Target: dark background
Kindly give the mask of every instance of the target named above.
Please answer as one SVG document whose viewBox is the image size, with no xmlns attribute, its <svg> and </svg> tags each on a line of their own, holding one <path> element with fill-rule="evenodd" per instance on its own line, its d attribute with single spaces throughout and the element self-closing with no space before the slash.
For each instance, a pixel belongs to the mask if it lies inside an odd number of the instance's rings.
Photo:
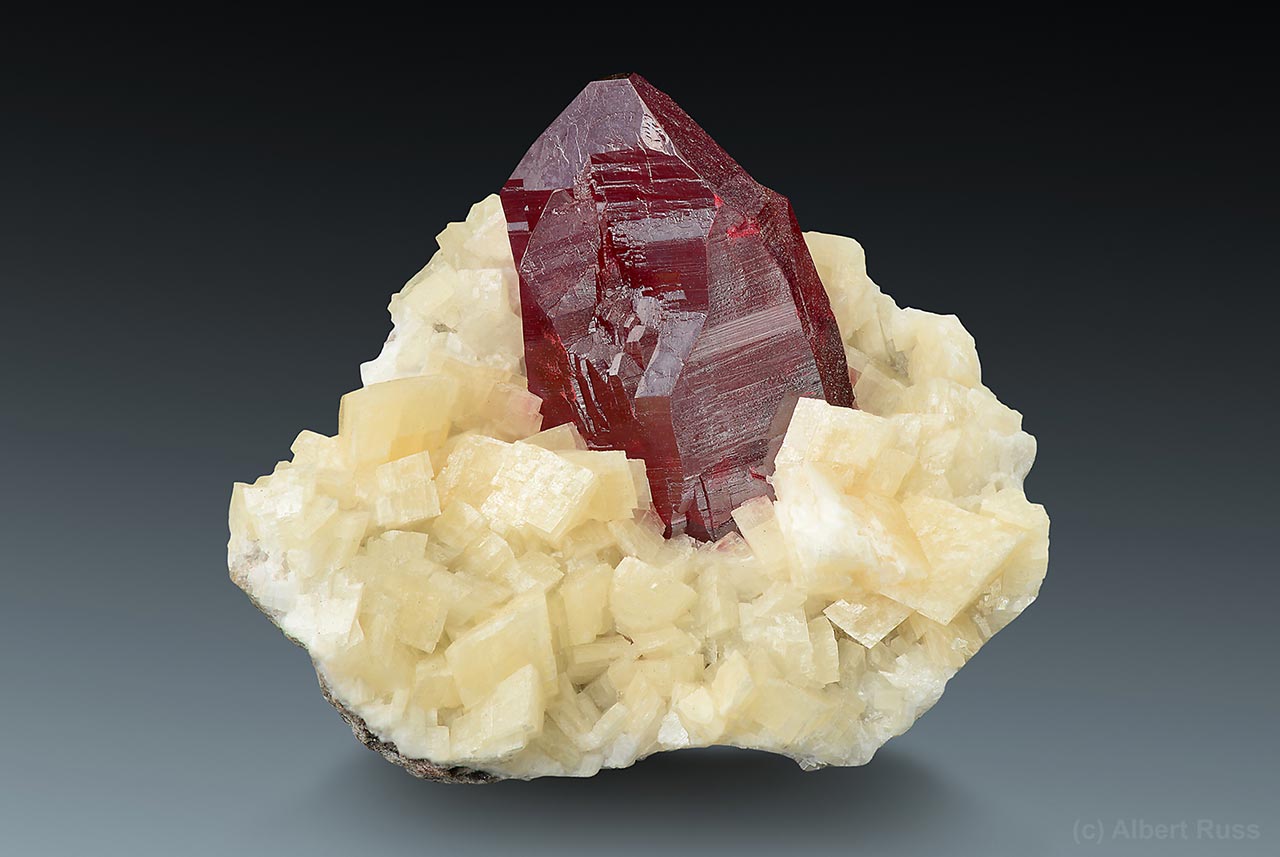
<svg viewBox="0 0 1280 857">
<path fill-rule="evenodd" d="M 621 50 L 582 21 L 573 33 L 546 39 L 505 25 L 499 37 L 417 30 L 322 39 L 302 28 L 259 40 L 215 36 L 195 25 L 158 39 L 123 25 L 5 32 L 0 94 L 0 280 L 3 284 L 0 530 L 0 851 L 10 854 L 436 853 L 713 851 L 1052 854 L 1078 852 L 1101 824 L 1106 853 L 1275 854 L 1278 844 L 1275 510 L 1275 238 L 1280 186 L 1271 49 L 1145 32 L 1110 46 L 1089 39 L 925 42 L 857 32 L 838 45 L 739 43 L 696 30 L 668 53 Z M 527 146 L 590 78 L 631 69 L 670 93 L 760 181 L 790 196 L 804 228 L 855 235 L 867 248 L 872 276 L 902 304 L 958 314 L 977 339 L 988 385 L 1022 413 L 1041 450 L 1027 490 L 1053 517 L 1052 565 L 1040 601 L 965 668 L 936 708 L 865 767 L 803 774 L 787 760 L 726 750 L 663 756 L 593 779 L 457 788 L 416 781 L 358 745 L 319 694 L 304 652 L 289 645 L 225 577 L 225 512 L 231 484 L 270 470 L 300 428 L 334 431 L 337 401 L 388 333 L 387 299 L 435 251 L 433 235 L 503 181 Z M 1200 823 L 1258 826 L 1256 840 L 1196 841 Z M 1144 826 L 1185 822 L 1189 840 L 1160 841 Z"/>
</svg>

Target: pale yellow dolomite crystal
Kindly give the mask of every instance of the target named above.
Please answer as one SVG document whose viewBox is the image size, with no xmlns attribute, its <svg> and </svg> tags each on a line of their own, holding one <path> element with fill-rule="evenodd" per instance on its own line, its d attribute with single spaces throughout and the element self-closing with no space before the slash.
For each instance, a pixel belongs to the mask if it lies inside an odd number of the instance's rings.
<svg viewBox="0 0 1280 857">
<path fill-rule="evenodd" d="M 757 497 L 733 512 L 740 531 L 712 544 L 662 537 L 642 465 L 619 452 L 589 451 L 570 425 L 540 431 L 539 401 L 525 389 L 516 283 L 501 206 L 491 196 L 439 236 L 440 250 L 391 302 L 394 330 L 378 358 L 363 366 L 364 387 L 343 397 L 336 438 L 304 431 L 272 474 L 235 487 L 231 501 L 229 559 L 232 577 L 312 657 L 328 693 L 370 744 L 420 774 L 447 778 L 583 776 L 664 750 L 724 743 L 788 754 L 805 767 L 861 764 L 937 701 L 950 675 L 1035 598 L 1047 567 L 1048 517 L 1021 490 L 1036 449 L 1019 416 L 982 385 L 974 342 L 955 317 L 899 308 L 866 276 L 862 248 L 851 239 L 813 233 L 805 236 L 841 327 L 860 411 L 801 399 L 776 459 L 776 503 Z"/>
</svg>

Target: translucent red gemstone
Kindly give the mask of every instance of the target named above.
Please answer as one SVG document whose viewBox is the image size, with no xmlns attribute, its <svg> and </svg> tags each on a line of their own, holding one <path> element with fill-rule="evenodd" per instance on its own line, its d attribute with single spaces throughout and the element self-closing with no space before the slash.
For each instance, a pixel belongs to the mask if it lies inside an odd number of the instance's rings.
<svg viewBox="0 0 1280 857">
<path fill-rule="evenodd" d="M 656 508 L 672 531 L 712 540 L 734 528 L 731 511 L 747 499 L 772 493 L 762 473 L 779 444 L 796 397 L 819 397 L 837 405 L 854 406 L 850 378 L 837 325 L 788 199 L 758 184 L 666 95 L 634 75 L 590 83 L 529 149 L 501 193 L 519 279 L 529 388 L 543 399 L 544 428 L 573 421 L 593 448 L 618 449 L 645 460 Z"/>
</svg>

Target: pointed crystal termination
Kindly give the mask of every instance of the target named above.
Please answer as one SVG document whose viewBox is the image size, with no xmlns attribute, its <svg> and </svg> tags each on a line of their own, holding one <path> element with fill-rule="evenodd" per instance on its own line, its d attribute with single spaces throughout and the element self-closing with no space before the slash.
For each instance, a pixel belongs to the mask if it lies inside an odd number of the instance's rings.
<svg viewBox="0 0 1280 857">
<path fill-rule="evenodd" d="M 761 471 L 784 434 L 790 410 L 798 397 L 821 398 L 834 405 L 854 406 L 849 373 L 836 321 L 788 200 L 757 183 L 674 102 L 638 75 L 591 82 L 531 147 L 500 193 L 519 279 L 529 389 L 543 400 L 544 427 L 574 422 L 592 449 L 621 449 L 646 462 L 655 506 L 671 533 L 686 532 L 699 539 L 715 539 L 736 528 L 730 512 L 750 498 L 772 493 Z"/>
</svg>

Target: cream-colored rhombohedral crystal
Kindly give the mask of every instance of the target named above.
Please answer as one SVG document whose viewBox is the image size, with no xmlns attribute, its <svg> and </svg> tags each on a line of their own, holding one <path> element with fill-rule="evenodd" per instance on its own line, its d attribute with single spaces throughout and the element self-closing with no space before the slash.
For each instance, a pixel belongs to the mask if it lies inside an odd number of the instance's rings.
<svg viewBox="0 0 1280 857">
<path fill-rule="evenodd" d="M 800 397 L 768 476 L 774 498 L 755 496 L 732 510 L 733 530 L 713 542 L 672 534 L 653 508 L 645 463 L 620 451 L 590 450 L 572 422 L 541 430 L 540 402 L 526 387 L 518 282 L 502 206 L 492 195 L 439 235 L 439 252 L 390 302 L 394 329 L 378 357 L 362 367 L 364 387 L 342 397 L 336 437 L 303 431 L 272 474 L 233 488 L 228 559 L 233 580 L 313 660 L 325 694 L 367 744 L 419 776 L 455 781 L 589 775 L 662 751 L 725 744 L 786 754 L 805 768 L 862 764 L 937 701 L 951 675 L 1035 599 L 1047 566 L 1049 518 L 1022 490 L 1036 447 L 1014 412 L 983 386 L 974 341 L 955 317 L 900 308 L 866 276 L 862 248 L 852 239 L 811 232 L 803 236 L 834 311 L 854 385 L 857 409 Z"/>
</svg>

